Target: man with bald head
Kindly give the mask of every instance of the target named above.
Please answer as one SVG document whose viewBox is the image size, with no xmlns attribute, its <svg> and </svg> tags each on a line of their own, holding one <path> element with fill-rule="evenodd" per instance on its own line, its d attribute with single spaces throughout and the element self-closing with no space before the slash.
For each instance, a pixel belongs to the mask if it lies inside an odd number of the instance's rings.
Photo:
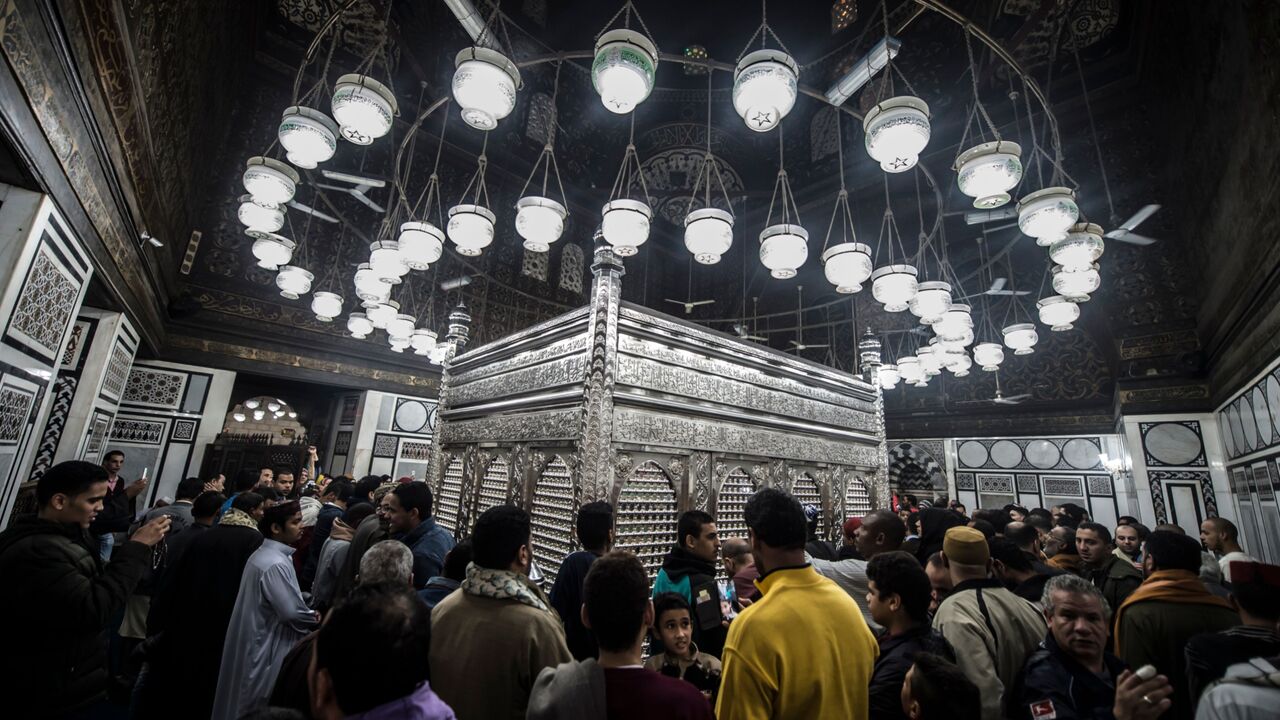
<svg viewBox="0 0 1280 720">
<path fill-rule="evenodd" d="M 761 576 L 755 566 L 754 559 L 749 542 L 743 538 L 729 538 L 722 541 L 721 548 L 722 565 L 734 584 L 736 597 L 754 600 L 759 593 L 753 582 Z"/>
<path fill-rule="evenodd" d="M 1245 553 L 1239 543 L 1238 531 L 1235 525 L 1229 520 L 1219 517 L 1213 517 L 1203 521 L 1200 528 L 1200 536 L 1203 546 L 1218 558 L 1224 581 L 1228 583 L 1232 580 L 1229 567 L 1231 562 L 1256 562 L 1256 560 Z"/>
<path fill-rule="evenodd" d="M 891 511 L 882 509 L 872 512 L 864 517 L 855 535 L 855 547 L 863 559 L 851 559 L 832 561 L 815 558 L 809 558 L 812 565 L 818 573 L 834 581 L 854 599 L 873 632 L 877 632 L 882 628 L 874 622 L 867 601 L 868 586 L 867 563 L 877 554 L 899 550 L 905 537 L 905 527 L 902 520 Z"/>
</svg>

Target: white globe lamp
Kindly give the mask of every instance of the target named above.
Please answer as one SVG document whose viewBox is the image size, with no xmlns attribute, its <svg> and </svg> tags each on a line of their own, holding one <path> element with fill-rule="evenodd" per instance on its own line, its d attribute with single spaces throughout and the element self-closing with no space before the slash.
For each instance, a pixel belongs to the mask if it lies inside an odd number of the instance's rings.
<svg viewBox="0 0 1280 720">
<path fill-rule="evenodd" d="M 795 60 L 782 50 L 762 49 L 748 54 L 740 60 L 735 70 L 732 97 L 735 110 L 749 129 L 758 132 L 765 132 L 774 128 L 792 110 L 797 97 L 799 68 Z"/>
<path fill-rule="evenodd" d="M 1015 355 L 1026 355 L 1034 352 L 1034 347 L 1039 338 L 1034 325 L 1030 323 L 1018 323 L 1003 328 L 1004 344 L 1013 350 Z"/>
<path fill-rule="evenodd" d="M 314 293 L 311 305 L 311 310 L 320 322 L 330 322 L 343 312 L 343 297 L 333 292 L 321 291 Z"/>
<path fill-rule="evenodd" d="M 692 211 L 687 216 L 685 220 L 684 242 L 687 249 L 698 263 L 706 265 L 717 264 L 732 245 L 734 217 L 728 212 L 717 208 L 708 207 Z"/>
<path fill-rule="evenodd" d="M 871 274 L 873 298 L 884 305 L 885 312 L 901 312 L 908 309 L 918 290 L 917 270 L 914 266 L 903 264 L 892 264 L 877 269 Z"/>
<path fill-rule="evenodd" d="M 331 101 L 332 114 L 340 127 L 340 134 L 349 141 L 358 145 L 369 145 L 375 140 L 386 135 L 390 130 L 398 110 L 398 104 L 391 90 L 380 82 L 368 76 L 357 74 L 348 74 L 338 78 Z"/>
<path fill-rule="evenodd" d="M 622 257 L 634 256 L 638 251 L 638 247 L 646 242 L 649 236 L 652 211 L 646 203 L 629 199 L 618 199 L 606 203 L 602 209 L 602 233 L 605 240 L 612 246 L 615 253 Z"/>
<path fill-rule="evenodd" d="M 993 209 L 1007 204 L 1011 199 L 1008 191 L 1014 188 L 1022 178 L 1023 168 L 1020 158 L 1021 148 L 1017 143 L 1004 140 L 979 144 L 961 153 L 956 162 L 957 180 L 961 192 L 974 199 L 973 206 L 979 209 Z"/>
<path fill-rule="evenodd" d="M 521 86 L 520 73 L 514 63 L 503 54 L 491 49 L 479 47 L 468 47 L 459 52 L 454 60 L 456 68 L 452 81 L 452 94 L 461 109 L 461 114 L 465 122 L 472 127 L 483 131 L 494 130 L 500 120 L 508 116 L 515 107 L 517 92 Z"/>
<path fill-rule="evenodd" d="M 847 242 L 830 246 L 821 256 L 825 277 L 835 286 L 837 293 L 850 294 L 858 292 L 862 289 L 862 284 L 872 275 L 873 265 L 870 246 L 855 242 Z"/>
<path fill-rule="evenodd" d="M 518 200 L 516 204 L 517 212 L 515 224 L 517 232 L 524 240 L 523 248 L 531 252 L 548 252 L 552 243 L 556 242 L 563 233 L 567 211 L 562 204 L 549 198 L 538 196 L 526 196 Z"/>
<path fill-rule="evenodd" d="M 447 229 L 448 238 L 456 244 L 458 254 L 468 257 L 475 257 L 481 255 L 484 249 L 493 243 L 496 217 L 490 210 L 482 206 L 473 204 L 461 204 L 450 208 Z"/>
<path fill-rule="evenodd" d="M 332 158 L 336 151 L 339 128 L 337 124 L 322 112 L 302 106 L 291 106 L 285 110 L 277 130 L 277 137 L 286 151 L 288 160 L 298 167 L 311 169 Z"/>
<path fill-rule="evenodd" d="M 310 291 L 314 276 L 311 272 L 296 266 L 287 265 L 280 268 L 276 278 L 276 284 L 282 296 L 291 300 L 296 299 Z"/>
<path fill-rule="evenodd" d="M 1063 187 L 1050 187 L 1032 193 L 1021 199 L 1018 204 L 1018 225 L 1023 233 L 1036 239 L 1038 245 L 1048 247 L 1066 236 L 1067 231 L 1078 221 L 1079 209 L 1071 189 Z"/>
<path fill-rule="evenodd" d="M 296 247 L 294 242 L 277 234 L 266 232 L 249 231 L 250 236 L 256 238 L 251 250 L 257 260 L 258 267 L 276 272 L 280 267 L 288 264 L 292 258 L 292 254 Z"/>
<path fill-rule="evenodd" d="M 783 223 L 767 227 L 761 232 L 759 237 L 761 244 L 759 252 L 761 263 L 771 271 L 772 278 L 787 279 L 795 277 L 799 268 L 808 260 L 808 231 L 796 224 Z"/>
<path fill-rule="evenodd" d="M 273 158 L 259 156 L 248 159 L 242 178 L 243 187 L 259 205 L 275 206 L 283 205 L 293 199 L 300 177 L 296 171 L 288 165 Z"/>
<path fill-rule="evenodd" d="M 1072 330 L 1072 323 L 1080 317 L 1080 306 L 1061 295 L 1054 295 L 1040 299 L 1037 303 L 1037 308 L 1040 321 L 1045 324 L 1051 326 L 1052 331 L 1059 332 Z"/>
<path fill-rule="evenodd" d="M 656 46 L 646 36 L 628 29 L 616 29 L 605 33 L 596 41 L 594 58 L 591 69 L 592 83 L 606 109 L 617 114 L 627 114 L 648 97 L 654 86 L 658 54 Z"/>
<path fill-rule="evenodd" d="M 397 240 L 397 249 L 401 262 L 410 270 L 426 270 L 442 256 L 445 236 L 441 230 L 429 222 L 421 221 L 402 222 Z"/>
<path fill-rule="evenodd" d="M 930 140 L 931 130 L 928 105 L 921 99 L 910 96 L 898 96 L 879 103 L 868 112 L 864 119 L 864 142 L 868 154 L 879 163 L 884 171 L 890 173 L 905 172 L 917 164 L 919 156 Z"/>
</svg>

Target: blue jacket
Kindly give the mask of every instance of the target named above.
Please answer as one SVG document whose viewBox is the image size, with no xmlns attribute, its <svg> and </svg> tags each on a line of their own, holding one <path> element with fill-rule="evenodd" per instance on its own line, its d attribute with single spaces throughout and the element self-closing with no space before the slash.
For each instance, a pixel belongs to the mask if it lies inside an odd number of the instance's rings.
<svg viewBox="0 0 1280 720">
<path fill-rule="evenodd" d="M 429 579 L 442 574 L 444 557 L 455 546 L 455 540 L 449 532 L 435 522 L 434 518 L 428 518 L 412 530 L 397 538 L 411 549 L 413 556 L 413 581 L 415 589 L 422 590 L 426 585 Z"/>
<path fill-rule="evenodd" d="M 419 595 L 429 608 L 433 608 L 442 600 L 460 587 L 460 582 L 443 576 L 436 576 L 429 579 L 425 587 L 419 591 Z"/>
</svg>

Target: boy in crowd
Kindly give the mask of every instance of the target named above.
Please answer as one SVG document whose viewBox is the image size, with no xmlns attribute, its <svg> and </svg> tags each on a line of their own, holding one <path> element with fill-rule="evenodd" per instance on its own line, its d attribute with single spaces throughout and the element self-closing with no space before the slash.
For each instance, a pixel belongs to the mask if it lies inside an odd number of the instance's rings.
<svg viewBox="0 0 1280 720">
<path fill-rule="evenodd" d="M 709 701 L 714 702 L 720 679 L 721 663 L 717 658 L 699 650 L 692 640 L 692 621 L 689 603 L 677 593 L 663 593 L 654 599 L 655 635 L 661 643 L 663 652 L 656 652 L 646 661 L 645 668 L 684 680 L 698 688 Z"/>
</svg>

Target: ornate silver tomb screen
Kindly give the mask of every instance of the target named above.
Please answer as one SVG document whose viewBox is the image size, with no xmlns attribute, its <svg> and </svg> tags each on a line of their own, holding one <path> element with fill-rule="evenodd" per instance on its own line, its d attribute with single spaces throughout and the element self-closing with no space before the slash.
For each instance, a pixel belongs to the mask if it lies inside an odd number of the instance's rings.
<svg viewBox="0 0 1280 720">
<path fill-rule="evenodd" d="M 594 282 L 589 305 L 496 342 L 462 352 L 448 362 L 442 385 L 432 480 L 439 523 L 464 536 L 480 513 L 497 503 L 515 503 L 532 513 L 534 557 L 543 574 L 553 577 L 563 556 L 575 548 L 571 531 L 578 506 L 602 498 L 616 507 L 618 547 L 635 550 L 653 575 L 675 538 L 675 521 L 680 511 L 699 507 L 715 515 L 722 537 L 746 536 L 741 509 L 752 492 L 767 486 L 781 487 L 821 509 L 820 534 L 835 539 L 844 517 L 888 505 L 883 413 L 877 388 L 863 379 L 621 301 L 622 262 L 607 246 L 597 245 L 592 266 Z"/>
</svg>

